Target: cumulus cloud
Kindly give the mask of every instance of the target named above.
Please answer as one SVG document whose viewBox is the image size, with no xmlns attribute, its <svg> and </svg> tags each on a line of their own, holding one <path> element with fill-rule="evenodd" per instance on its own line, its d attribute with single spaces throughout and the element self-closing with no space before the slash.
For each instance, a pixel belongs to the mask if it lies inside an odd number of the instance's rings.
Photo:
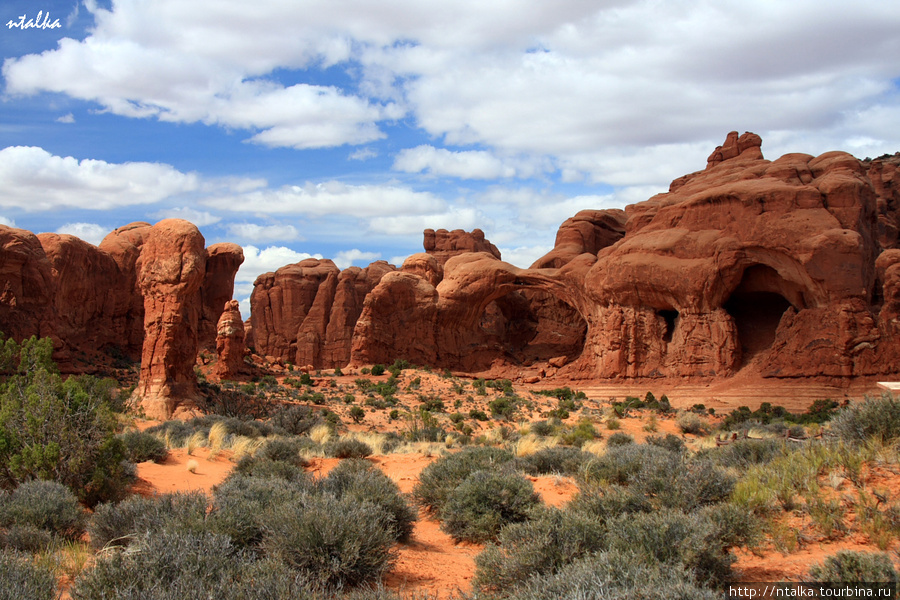
<svg viewBox="0 0 900 600">
<path fill-rule="evenodd" d="M 421 145 L 414 148 L 402 150 L 398 155 L 393 165 L 393 169 L 410 173 L 428 172 L 434 175 L 446 175 L 466 179 L 490 179 L 514 177 L 517 172 L 515 167 L 508 164 L 486 151 L 452 151 L 427 145 Z"/>
<path fill-rule="evenodd" d="M 280 240 L 278 241 L 291 241 L 300 239 L 299 233 L 295 227 L 291 225 L 270 225 L 266 226 L 262 225 L 246 223 L 233 223 L 227 225 L 226 229 L 230 235 L 241 239 L 255 242 Z"/>
<path fill-rule="evenodd" d="M 150 216 L 160 219 L 173 218 L 186 220 L 200 227 L 211 225 L 221 221 L 221 217 L 216 216 L 206 211 L 201 211 L 188 207 L 174 207 L 161 210 L 154 213 Z"/>
<path fill-rule="evenodd" d="M 380 253 L 372 252 L 365 252 L 354 248 L 354 249 L 338 252 L 333 259 L 335 265 L 342 269 L 355 265 L 360 266 L 364 266 L 380 258 Z"/>
<path fill-rule="evenodd" d="M 155 203 L 170 197 L 198 189 L 198 175 L 182 173 L 169 165 L 148 162 L 110 163 L 101 160 L 83 159 L 56 156 L 38 147 L 11 146 L 0 150 L 0 206 L 14 207 L 31 212 L 69 207 L 92 210 L 106 210 L 124 206 Z"/>
<path fill-rule="evenodd" d="M 110 231 L 110 229 L 94 223 L 75 222 L 65 224 L 57 229 L 55 233 L 72 235 L 94 245 L 99 245 Z"/>
<path fill-rule="evenodd" d="M 72 113 L 68 113 L 68 114 L 62 116 L 56 119 L 57 122 L 62 123 L 68 124 L 75 123 L 75 119 L 73 114 Z"/>
<path fill-rule="evenodd" d="M 400 236 L 405 235 L 421 234 L 424 229 L 465 229 L 484 228 L 493 222 L 477 209 L 465 208 L 453 208 L 445 212 L 428 214 L 388 216 L 376 217 L 369 221 L 369 231 L 375 233 Z"/>
<path fill-rule="evenodd" d="M 537 260 L 553 249 L 553 245 L 539 245 L 535 246 L 521 246 L 512 248 L 498 247 L 501 252 L 502 260 L 520 268 L 528 268 Z"/>
<path fill-rule="evenodd" d="M 16 227 L 15 220 L 13 219 L 8 218 L 4 216 L 0 215 L 0 225 L 4 225 L 10 227 Z"/>
<path fill-rule="evenodd" d="M 369 160 L 378 156 L 378 152 L 374 149 L 370 147 L 366 147 L 362 148 L 359 148 L 352 152 L 348 157 L 349 160 L 353 160 L 364 161 Z"/>
<path fill-rule="evenodd" d="M 249 193 L 207 198 L 204 204 L 231 211 L 243 211 L 250 210 L 270 214 L 300 214 L 316 216 L 327 215 L 347 215 L 359 217 L 371 217 L 383 214 L 387 211 L 403 214 L 424 214 L 445 209 L 445 202 L 430 192 L 419 192 L 403 186 L 386 184 L 364 185 L 350 185 L 336 180 L 319 183 L 308 182 L 304 185 L 284 186 L 280 188 L 257 190 Z"/>
</svg>

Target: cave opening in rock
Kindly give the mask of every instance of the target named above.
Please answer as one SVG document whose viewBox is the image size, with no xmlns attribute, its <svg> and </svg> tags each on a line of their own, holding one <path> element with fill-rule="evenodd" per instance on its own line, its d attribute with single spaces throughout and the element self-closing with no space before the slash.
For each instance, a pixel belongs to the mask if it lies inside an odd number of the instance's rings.
<svg viewBox="0 0 900 600">
<path fill-rule="evenodd" d="M 657 313 L 665 320 L 666 328 L 663 337 L 663 341 L 666 343 L 670 343 L 673 338 L 676 326 L 676 324 L 679 314 L 677 310 L 672 309 L 668 310 L 662 310 Z"/>
<path fill-rule="evenodd" d="M 784 314 L 792 305 L 785 294 L 802 300 L 802 294 L 797 293 L 797 286 L 786 281 L 772 268 L 761 265 L 756 265 L 745 270 L 741 281 L 724 305 L 725 310 L 730 314 L 736 324 L 742 356 L 742 366 L 770 348 L 774 342 L 778 326 Z"/>
<path fill-rule="evenodd" d="M 481 330 L 497 339 L 508 359 L 517 364 L 528 365 L 539 362 L 545 362 L 554 357 L 566 356 L 570 362 L 580 356 L 584 347 L 587 331 L 587 323 L 575 308 L 547 292 L 531 289 L 524 289 L 512 292 L 490 304 L 482 316 L 479 324 Z"/>
</svg>

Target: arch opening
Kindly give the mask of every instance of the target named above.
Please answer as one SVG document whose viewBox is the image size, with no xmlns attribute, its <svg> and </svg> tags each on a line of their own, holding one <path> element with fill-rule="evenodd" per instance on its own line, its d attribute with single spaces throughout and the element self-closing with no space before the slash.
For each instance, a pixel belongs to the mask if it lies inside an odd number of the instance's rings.
<svg viewBox="0 0 900 600">
<path fill-rule="evenodd" d="M 788 283 L 773 269 L 764 265 L 755 265 L 744 270 L 741 281 L 724 304 L 723 307 L 733 319 L 737 328 L 739 346 L 742 354 L 741 366 L 745 366 L 755 358 L 762 356 L 770 349 L 775 340 L 777 329 L 785 312 L 795 305 L 787 298 L 791 297 L 802 303 L 802 295 L 795 284 Z"/>
<path fill-rule="evenodd" d="M 548 292 L 532 289 L 526 289 L 512 292 L 488 305 L 480 320 L 480 329 L 495 340 L 502 349 L 506 359 L 515 364 L 524 365 L 547 361 L 553 357 L 566 356 L 569 363 L 579 357 L 583 351 L 587 333 L 587 322 L 575 308 Z"/>
</svg>

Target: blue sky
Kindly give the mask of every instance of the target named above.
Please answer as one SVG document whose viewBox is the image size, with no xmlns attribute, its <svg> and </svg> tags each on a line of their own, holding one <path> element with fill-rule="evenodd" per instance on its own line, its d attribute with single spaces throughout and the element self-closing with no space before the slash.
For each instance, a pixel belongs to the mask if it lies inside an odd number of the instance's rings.
<svg viewBox="0 0 900 600">
<path fill-rule="evenodd" d="M 16 1 L 0 6 L 0 44 L 3 54 L 0 106 L 0 223 L 32 230 L 73 233 L 95 244 L 117 225 L 176 216 L 196 222 L 209 244 L 227 240 L 243 245 L 247 259 L 239 274 L 236 296 L 245 301 L 258 274 L 312 255 L 333 258 L 341 267 L 384 259 L 397 264 L 421 248 L 423 228 L 481 228 L 513 265 L 526 266 L 551 248 L 558 224 L 581 209 L 623 207 L 666 190 L 671 179 L 704 168 L 706 158 L 731 129 L 761 134 L 766 157 L 842 149 L 862 158 L 900 150 L 900 3 L 792 2 L 577 0 L 484 2 L 480 0 L 304 0 L 224 0 Z M 6 23 L 38 18 L 61 22 L 53 29 L 7 27 Z"/>
</svg>

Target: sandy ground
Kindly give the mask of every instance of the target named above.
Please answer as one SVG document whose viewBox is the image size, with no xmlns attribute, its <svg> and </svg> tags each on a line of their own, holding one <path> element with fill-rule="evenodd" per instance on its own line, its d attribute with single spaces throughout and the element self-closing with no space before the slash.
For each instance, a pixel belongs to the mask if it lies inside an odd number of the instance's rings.
<svg viewBox="0 0 900 600">
<path fill-rule="evenodd" d="M 859 380 L 852 383 L 772 381 L 741 374 L 724 382 L 654 380 L 589 386 L 577 381 L 549 381 L 530 386 L 515 385 L 516 393 L 526 401 L 513 420 L 502 425 L 525 432 L 530 422 L 546 419 L 548 411 L 557 407 L 557 399 L 530 393 L 534 390 L 566 387 L 588 394 L 565 424 L 573 425 L 581 418 L 589 418 L 605 439 L 615 431 L 608 428 L 611 400 L 634 396 L 641 398 L 650 390 L 658 399 L 665 393 L 675 408 L 689 408 L 701 402 L 720 416 L 744 404 L 755 410 L 763 401 L 801 412 L 817 399 L 859 400 L 866 394 L 880 394 L 875 381 Z M 455 543 L 428 514 L 421 513 L 410 543 L 398 546 L 398 561 L 383 582 L 390 588 L 408 592 L 431 591 L 445 597 L 455 589 L 470 590 L 480 544 Z M 734 568 L 740 581 L 803 580 L 809 566 L 842 549 L 876 551 L 874 543 L 861 534 L 853 534 L 837 540 L 824 540 L 807 520 L 786 512 L 783 525 L 798 532 L 799 545 L 788 550 L 770 544 L 754 552 L 739 550 Z M 199 490 L 208 491 L 227 476 L 233 465 L 229 451 L 223 451 L 211 456 L 206 448 L 196 448 L 189 457 L 184 450 L 173 450 L 164 464 L 144 463 L 138 466 L 139 481 L 134 490 L 141 493 Z M 355 380 L 366 377 L 374 382 L 386 381 L 388 374 L 378 377 L 352 372 L 342 376 L 317 375 L 312 391 L 325 393 L 327 400 L 319 406 L 338 412 L 347 432 L 404 432 L 412 425 L 407 418 L 390 419 L 391 407 L 379 409 L 365 404 L 366 398 L 379 398 L 360 390 Z M 476 394 L 471 378 L 446 376 L 409 369 L 401 374 L 397 409 L 404 415 L 415 410 L 425 397 L 443 398 L 446 410 L 434 414 L 442 426 L 451 431 L 450 413 L 479 409 L 487 411 L 487 403 L 502 394 L 490 388 L 485 395 Z M 399 453 L 369 458 L 407 494 L 411 492 L 422 469 L 437 457 L 419 453 Z M 645 411 L 620 420 L 617 430 L 630 434 L 640 443 L 649 435 L 680 434 L 674 416 L 658 416 Z M 578 490 L 571 477 L 545 476 L 530 478 L 545 503 L 562 507 Z M 473 428 L 473 437 L 490 434 L 502 424 L 495 420 L 483 422 L 467 418 L 464 422 Z M 892 490 L 893 501 L 900 497 L 900 475 L 883 472 L 877 486 Z M 313 459 L 308 470 L 324 477 L 338 459 Z M 351 406 L 363 406 L 366 414 L 360 423 L 353 423 L 348 414 Z M 685 435 L 688 446 L 697 447 L 700 439 Z M 351 405 L 342 400 L 348 393 L 355 396 Z M 140 422 L 135 425 L 142 429 L 150 424 Z M 192 473 L 187 467 L 192 460 L 195 466 Z M 898 548 L 895 541 L 889 550 Z"/>
</svg>

